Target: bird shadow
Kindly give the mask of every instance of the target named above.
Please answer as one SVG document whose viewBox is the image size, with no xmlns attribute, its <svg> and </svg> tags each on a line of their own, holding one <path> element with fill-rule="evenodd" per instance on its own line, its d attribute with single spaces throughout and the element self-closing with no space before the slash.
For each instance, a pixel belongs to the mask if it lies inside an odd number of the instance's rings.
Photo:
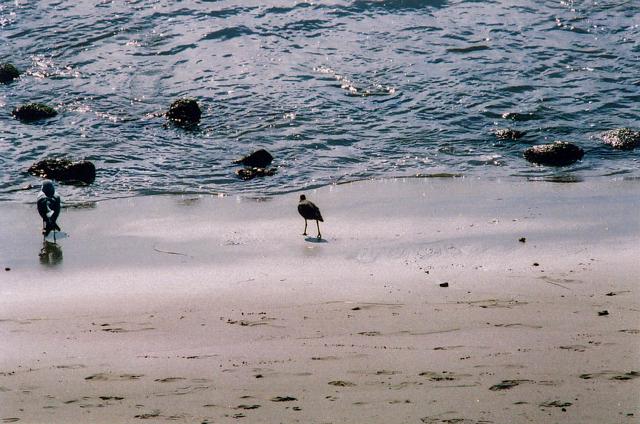
<svg viewBox="0 0 640 424">
<path fill-rule="evenodd" d="M 317 243 L 327 243 L 329 242 L 325 239 L 321 239 L 323 238 L 318 239 L 317 237 L 307 236 L 306 235 L 305 240 L 306 242 Z"/>
</svg>

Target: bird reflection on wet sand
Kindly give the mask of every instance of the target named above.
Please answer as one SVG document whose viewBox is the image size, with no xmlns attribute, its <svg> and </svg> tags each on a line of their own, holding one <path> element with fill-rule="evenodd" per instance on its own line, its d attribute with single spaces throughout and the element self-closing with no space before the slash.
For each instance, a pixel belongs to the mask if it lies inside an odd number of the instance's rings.
<svg viewBox="0 0 640 424">
<path fill-rule="evenodd" d="M 39 253 L 39 259 L 41 264 L 45 266 L 56 266 L 63 262 L 63 255 L 62 248 L 60 245 L 46 241 L 44 241 L 42 248 Z"/>
</svg>

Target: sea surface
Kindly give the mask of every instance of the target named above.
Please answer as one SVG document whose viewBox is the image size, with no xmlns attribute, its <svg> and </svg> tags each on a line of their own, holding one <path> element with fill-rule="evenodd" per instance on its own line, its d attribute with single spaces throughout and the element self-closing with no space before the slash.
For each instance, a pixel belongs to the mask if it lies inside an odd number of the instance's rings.
<svg viewBox="0 0 640 424">
<path fill-rule="evenodd" d="M 442 174 L 489 178 L 515 177 L 577 181 L 597 177 L 640 178 L 640 151 L 616 151 L 601 143 L 600 133 L 618 127 L 640 128 L 640 0 L 561 1 L 403 0 L 251 1 L 227 0 L 57 0 L 0 0 L 0 62 L 12 62 L 24 72 L 20 80 L 0 87 L 0 201 L 33 202 L 39 180 L 25 172 L 32 163 L 50 156 L 92 160 L 98 168 L 96 181 L 87 187 L 59 186 L 63 198 L 70 202 L 164 193 L 215 193 L 266 196 L 357 179 Z M 534 166 L 521 157 L 526 147 L 558 140 L 573 142 L 585 149 L 585 159 L 566 168 Z M 245 181 L 238 178 L 233 160 L 262 147 L 274 154 L 277 175 Z M 196 98 L 204 112 L 196 131 L 167 126 L 161 113 L 180 97 Z M 10 116 L 14 106 L 35 101 L 50 104 L 60 112 L 56 118 L 32 124 L 21 123 Z M 498 141 L 491 131 L 505 126 L 528 132 L 518 141 Z"/>
</svg>

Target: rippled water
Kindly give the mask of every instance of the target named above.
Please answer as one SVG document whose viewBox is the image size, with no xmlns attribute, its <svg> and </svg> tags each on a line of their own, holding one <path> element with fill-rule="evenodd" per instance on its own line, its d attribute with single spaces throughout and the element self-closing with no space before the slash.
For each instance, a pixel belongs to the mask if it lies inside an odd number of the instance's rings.
<svg viewBox="0 0 640 424">
<path fill-rule="evenodd" d="M 578 178 L 612 175 L 638 177 L 640 150 L 619 152 L 601 144 L 598 134 L 613 127 L 640 127 L 640 27 L 640 1 L 593 1 L 337 0 L 310 2 L 275 0 L 259 1 L 203 0 L 25 1 L 0 1 L 0 61 L 10 61 L 26 72 L 20 80 L 0 88 L 0 200 L 33 201 L 34 190 L 16 190 L 39 180 L 24 172 L 34 162 L 50 155 L 92 160 L 99 170 L 96 182 L 88 187 L 63 187 L 66 200 L 100 199 L 126 195 L 180 192 L 270 194 L 360 178 L 445 173 L 495 177 L 514 176 L 567 176 Z M 521 157 L 525 147 L 557 140 L 571 141 L 585 148 L 585 160 L 561 170 L 531 165 Z M 203 119 L 197 132 L 165 127 L 161 113 L 175 99 L 185 96 L 197 98 L 203 108 Z M 246 182 L 235 176 L 232 161 L 258 148 L 268 148 L 276 158 L 279 174 Z M 13 107 L 32 100 L 48 103 L 59 109 L 59 117 L 35 124 L 23 124 L 10 117 Z M 508 126 L 527 131 L 527 136 L 517 142 L 497 141 L 490 130 Z"/>
</svg>

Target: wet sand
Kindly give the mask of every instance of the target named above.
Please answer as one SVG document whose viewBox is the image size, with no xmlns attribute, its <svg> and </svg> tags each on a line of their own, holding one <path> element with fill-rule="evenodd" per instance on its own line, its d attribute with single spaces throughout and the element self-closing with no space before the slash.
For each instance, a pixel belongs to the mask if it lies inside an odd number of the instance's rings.
<svg viewBox="0 0 640 424">
<path fill-rule="evenodd" d="M 640 262 L 638 256 L 640 237 L 640 181 L 593 180 L 574 184 L 466 179 L 409 179 L 354 183 L 305 192 L 323 210 L 322 242 L 300 235 L 304 225 L 296 210 L 298 192 L 269 199 L 242 199 L 233 197 L 163 196 L 106 201 L 64 209 L 59 223 L 71 236 L 44 250 L 34 205 L 0 204 L 0 267 L 0 422 L 49 423 L 177 422 L 194 423 L 257 422 L 266 423 L 636 423 L 640 416 Z M 315 223 L 309 223 L 310 235 L 315 235 Z"/>
</svg>

